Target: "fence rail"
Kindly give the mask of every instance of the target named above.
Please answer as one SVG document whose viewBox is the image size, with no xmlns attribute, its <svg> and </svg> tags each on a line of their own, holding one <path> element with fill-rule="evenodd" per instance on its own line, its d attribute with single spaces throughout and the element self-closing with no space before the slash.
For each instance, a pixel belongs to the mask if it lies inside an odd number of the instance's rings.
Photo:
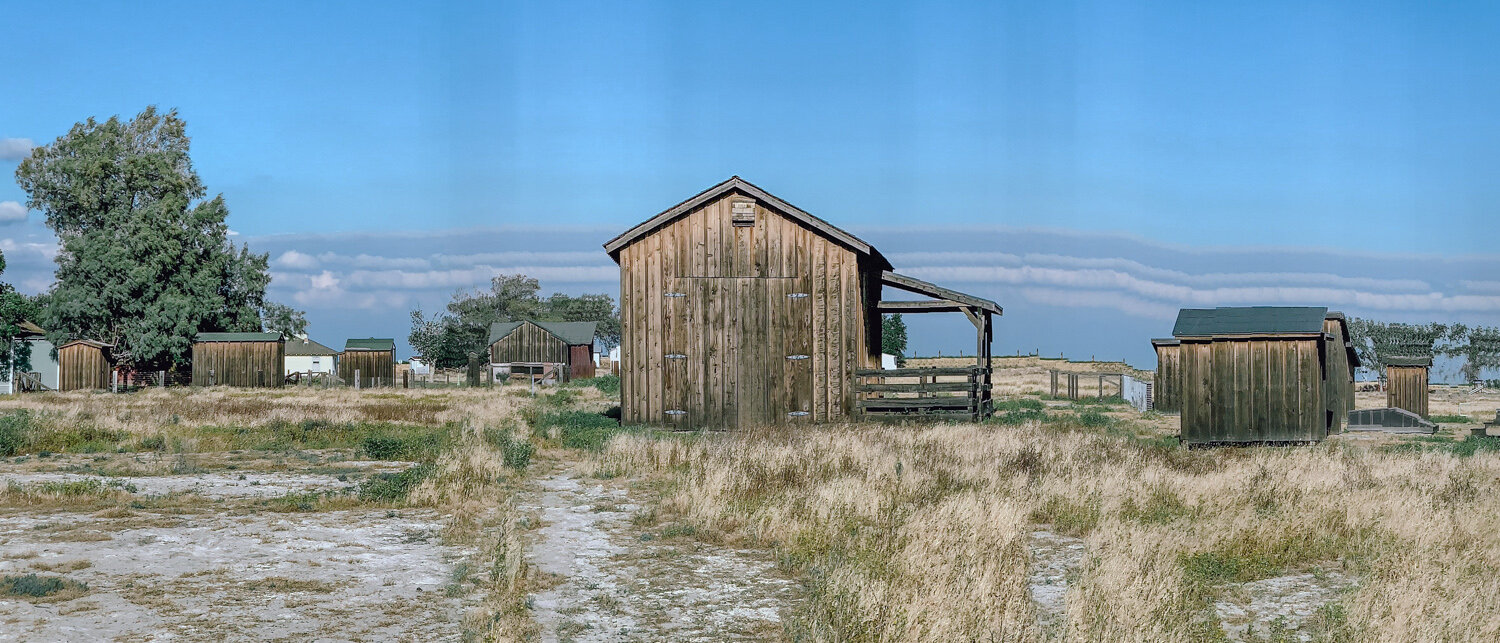
<svg viewBox="0 0 1500 643">
<path fill-rule="evenodd" d="M 984 368 L 975 366 L 944 368 L 862 369 L 855 372 L 856 411 L 863 417 L 875 419 L 896 419 L 912 417 L 932 417 L 965 418 L 978 422 L 993 413 L 993 405 Z M 893 382 L 892 379 L 913 380 L 917 380 Z"/>
</svg>

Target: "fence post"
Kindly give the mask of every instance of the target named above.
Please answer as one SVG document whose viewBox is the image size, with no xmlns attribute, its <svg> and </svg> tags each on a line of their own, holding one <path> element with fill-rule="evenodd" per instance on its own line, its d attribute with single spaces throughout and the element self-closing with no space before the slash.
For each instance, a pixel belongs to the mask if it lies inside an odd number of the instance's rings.
<svg viewBox="0 0 1500 643">
<path fill-rule="evenodd" d="M 403 389 L 409 389 L 409 375 L 410 375 L 409 371 L 403 371 L 402 377 L 403 383 Z"/>
<path fill-rule="evenodd" d="M 167 381 L 164 369 L 159 372 L 159 380 L 163 388 L 167 388 Z"/>
<path fill-rule="evenodd" d="M 355 368 L 354 373 L 354 387 L 356 390 L 360 389 L 360 370 Z"/>
<path fill-rule="evenodd" d="M 111 372 L 111 388 L 113 393 L 118 393 L 119 372 L 116 370 Z"/>
</svg>

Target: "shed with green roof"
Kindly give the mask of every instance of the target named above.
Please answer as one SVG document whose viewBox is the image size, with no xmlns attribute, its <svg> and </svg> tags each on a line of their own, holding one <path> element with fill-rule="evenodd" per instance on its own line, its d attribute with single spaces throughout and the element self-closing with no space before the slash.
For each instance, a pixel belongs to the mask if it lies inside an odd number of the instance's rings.
<svg viewBox="0 0 1500 643">
<path fill-rule="evenodd" d="M 1339 431 L 1349 408 L 1341 387 L 1351 368 L 1345 338 L 1326 332 L 1325 323 L 1331 318 L 1325 307 L 1257 307 L 1181 309 L 1172 335 L 1179 343 L 1181 438 L 1188 444 L 1303 443 L 1322 441 L 1330 433 Z"/>
<path fill-rule="evenodd" d="M 283 374 L 285 355 L 284 338 L 279 332 L 203 332 L 196 336 L 192 351 L 192 381 L 195 386 L 280 387 L 284 380 Z"/>
<path fill-rule="evenodd" d="M 516 372 L 516 367 L 554 367 L 560 379 L 566 380 L 593 377 L 595 373 L 593 358 L 594 339 L 597 328 L 596 322 L 507 321 L 493 323 L 489 329 L 488 344 L 489 360 L 495 373 Z"/>
<path fill-rule="evenodd" d="M 349 384 L 364 388 L 395 385 L 395 341 L 389 338 L 357 338 L 347 340 L 343 352 L 338 361 L 339 377 Z"/>
</svg>

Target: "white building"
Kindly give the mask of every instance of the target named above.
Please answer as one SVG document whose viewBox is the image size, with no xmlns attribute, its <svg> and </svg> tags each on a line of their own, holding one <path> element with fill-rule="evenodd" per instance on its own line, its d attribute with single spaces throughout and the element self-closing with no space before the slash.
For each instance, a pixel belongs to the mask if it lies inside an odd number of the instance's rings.
<svg viewBox="0 0 1500 643">
<path fill-rule="evenodd" d="M 304 373 L 331 374 L 335 372 L 338 352 L 306 337 L 302 336 L 290 338 L 285 342 L 284 374 Z"/>
<path fill-rule="evenodd" d="M 23 321 L 19 325 L 23 330 L 15 339 L 13 349 L 19 348 L 21 344 L 30 344 L 29 370 L 19 371 L 14 363 L 8 366 L 5 381 L 0 382 L 0 394 L 8 395 L 16 392 L 18 377 L 23 374 L 28 375 L 28 379 L 41 385 L 44 390 L 56 390 L 59 384 L 59 365 L 53 355 L 53 344 L 45 339 L 43 330 L 32 323 Z"/>
</svg>

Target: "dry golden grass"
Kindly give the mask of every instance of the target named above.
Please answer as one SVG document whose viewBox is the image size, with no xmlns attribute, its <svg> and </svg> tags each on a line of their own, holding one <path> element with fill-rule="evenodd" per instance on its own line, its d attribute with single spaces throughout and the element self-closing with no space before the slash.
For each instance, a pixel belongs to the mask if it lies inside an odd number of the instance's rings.
<svg viewBox="0 0 1500 643">
<path fill-rule="evenodd" d="M 602 473 L 652 475 L 668 489 L 656 509 L 663 519 L 690 523 L 707 539 L 772 546 L 808 582 L 810 603 L 790 627 L 793 634 L 815 640 L 871 641 L 1034 640 L 1041 638 L 1087 641 L 1197 641 L 1223 638 L 1211 603 L 1235 584 L 1300 571 L 1333 568 L 1358 577 L 1357 588 L 1320 612 L 1308 629 L 1317 639 L 1347 641 L 1491 641 L 1500 638 L 1500 617 L 1490 608 L 1500 600 L 1500 455 L 1488 452 L 1465 458 L 1442 452 L 1394 453 L 1334 442 L 1315 447 L 1190 451 L 1109 431 L 1032 423 L 1018 427 L 955 425 L 915 428 L 855 426 L 816 428 L 797 433 L 766 431 L 688 441 L 637 435 L 618 435 L 594 463 Z M 1087 553 L 1068 592 L 1065 630 L 1042 631 L 1027 586 L 1030 533 L 1043 528 L 1084 537 Z"/>
</svg>

